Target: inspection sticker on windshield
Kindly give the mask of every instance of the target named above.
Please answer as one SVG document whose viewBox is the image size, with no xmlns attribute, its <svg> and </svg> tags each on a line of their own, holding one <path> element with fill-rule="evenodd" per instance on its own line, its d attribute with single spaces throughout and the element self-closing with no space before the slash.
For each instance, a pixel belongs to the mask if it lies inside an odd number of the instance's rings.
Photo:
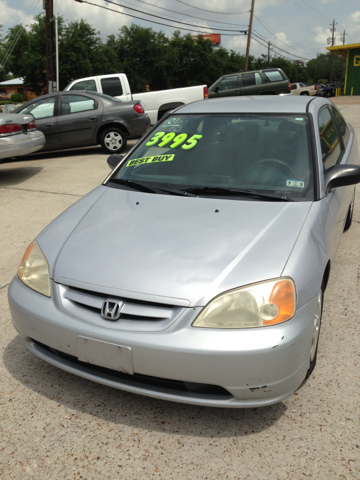
<svg viewBox="0 0 360 480">
<path fill-rule="evenodd" d="M 304 181 L 289 179 L 286 182 L 286 186 L 290 187 L 303 188 L 304 188 Z"/>
<path fill-rule="evenodd" d="M 168 162 L 173 160 L 175 155 L 171 154 L 172 155 L 163 155 L 144 157 L 130 160 L 127 165 L 127 167 L 145 164 L 147 163 L 151 163 Z"/>
</svg>

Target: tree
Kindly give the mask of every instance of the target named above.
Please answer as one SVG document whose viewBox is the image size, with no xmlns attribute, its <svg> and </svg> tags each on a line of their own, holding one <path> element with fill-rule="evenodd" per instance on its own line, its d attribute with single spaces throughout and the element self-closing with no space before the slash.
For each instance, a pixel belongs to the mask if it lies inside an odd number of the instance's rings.
<svg viewBox="0 0 360 480">
<path fill-rule="evenodd" d="M 5 61 L 6 49 L 4 43 L 2 27 L 1 23 L 0 26 L 0 82 L 7 80 L 8 75 L 7 74 L 8 69 L 7 68 L 6 64 L 3 65 L 4 59 Z"/>
<path fill-rule="evenodd" d="M 319 54 L 316 59 L 313 59 L 307 62 L 307 66 L 309 73 L 309 75 L 314 83 L 328 83 L 330 78 L 331 53 L 327 53 L 325 54 Z M 333 72 L 332 77 L 334 81 L 344 81 L 341 77 L 341 68 L 342 58 L 338 55 L 333 55 Z M 346 71 L 344 69 L 343 73 Z"/>
<path fill-rule="evenodd" d="M 120 30 L 120 33 L 117 39 L 115 48 L 118 62 L 121 70 L 120 71 L 126 73 L 129 79 L 131 90 L 135 92 L 142 92 L 146 91 L 146 85 L 150 85 L 151 90 L 155 90 L 163 88 L 168 88 L 168 80 L 164 74 L 166 65 L 166 51 L 169 41 L 166 35 L 162 32 L 157 32 L 150 28 L 145 28 L 133 24 L 129 27 L 124 25 Z"/>
<path fill-rule="evenodd" d="M 5 61 L 3 66 L 2 73 L 9 74 L 11 71 L 11 75 L 17 77 L 22 76 L 20 72 L 22 71 L 19 63 L 23 53 L 24 48 L 27 49 L 28 39 L 28 34 L 25 28 L 21 24 L 9 29 L 1 46 L 0 43 L 0 52 L 3 51 L 3 61 Z"/>
<path fill-rule="evenodd" d="M 74 21 L 63 27 L 63 31 L 59 43 L 59 53 L 60 89 L 64 88 L 72 79 L 107 73 L 105 65 L 109 71 L 113 69 L 107 65 L 110 56 L 111 63 L 111 56 L 108 49 L 104 47 L 98 32 L 85 21 L 81 19 L 80 21 Z"/>
</svg>

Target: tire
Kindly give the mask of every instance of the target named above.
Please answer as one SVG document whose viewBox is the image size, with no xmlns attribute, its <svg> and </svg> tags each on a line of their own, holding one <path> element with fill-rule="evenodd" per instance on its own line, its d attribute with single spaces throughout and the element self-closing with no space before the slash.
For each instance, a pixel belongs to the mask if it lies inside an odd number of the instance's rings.
<svg viewBox="0 0 360 480">
<path fill-rule="evenodd" d="M 100 141 L 103 148 L 107 153 L 120 153 L 126 148 L 127 140 L 125 134 L 118 128 L 114 127 L 110 127 L 101 134 Z"/>
<path fill-rule="evenodd" d="M 304 92 L 300 94 L 303 96 L 309 96 L 309 92 Z"/>
<path fill-rule="evenodd" d="M 310 352 L 310 362 L 308 370 L 305 378 L 305 382 L 309 378 L 313 371 L 316 365 L 319 339 L 320 335 L 321 324 L 323 308 L 324 290 L 324 284 L 322 284 L 318 297 L 316 310 L 314 318 L 312 337 Z"/>
<path fill-rule="evenodd" d="M 353 199 L 349 207 L 349 208 L 346 220 L 344 226 L 344 232 L 348 231 L 351 226 L 352 222 L 354 205 L 354 199 Z"/>
</svg>

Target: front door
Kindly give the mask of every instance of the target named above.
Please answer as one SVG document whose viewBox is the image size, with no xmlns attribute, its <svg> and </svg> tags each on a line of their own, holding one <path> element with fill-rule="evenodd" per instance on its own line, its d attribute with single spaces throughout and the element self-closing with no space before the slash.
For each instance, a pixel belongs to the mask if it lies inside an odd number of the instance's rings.
<svg viewBox="0 0 360 480">
<path fill-rule="evenodd" d="M 58 130 L 63 147 L 68 148 L 96 144 L 96 135 L 97 127 L 101 121 L 102 115 L 102 104 L 100 99 L 96 99 L 80 94 L 62 94 L 60 104 L 60 114 L 58 118 Z"/>
</svg>

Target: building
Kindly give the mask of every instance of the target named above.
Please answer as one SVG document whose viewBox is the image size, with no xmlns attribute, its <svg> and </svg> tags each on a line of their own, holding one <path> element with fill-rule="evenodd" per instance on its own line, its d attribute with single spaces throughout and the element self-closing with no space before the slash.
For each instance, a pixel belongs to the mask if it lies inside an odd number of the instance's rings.
<svg viewBox="0 0 360 480">
<path fill-rule="evenodd" d="M 29 85 L 24 84 L 24 79 L 22 77 L 0 82 L 0 94 L 4 94 L 8 100 L 13 93 L 18 93 L 24 96 L 24 101 L 32 100 L 30 99 L 36 98 L 36 94 L 30 90 Z"/>
<path fill-rule="evenodd" d="M 341 56 L 347 60 L 346 65 L 345 79 L 344 90 L 344 95 L 360 95 L 360 43 L 354 44 L 342 45 L 338 46 L 326 47 L 331 53 L 337 54 Z"/>
</svg>

